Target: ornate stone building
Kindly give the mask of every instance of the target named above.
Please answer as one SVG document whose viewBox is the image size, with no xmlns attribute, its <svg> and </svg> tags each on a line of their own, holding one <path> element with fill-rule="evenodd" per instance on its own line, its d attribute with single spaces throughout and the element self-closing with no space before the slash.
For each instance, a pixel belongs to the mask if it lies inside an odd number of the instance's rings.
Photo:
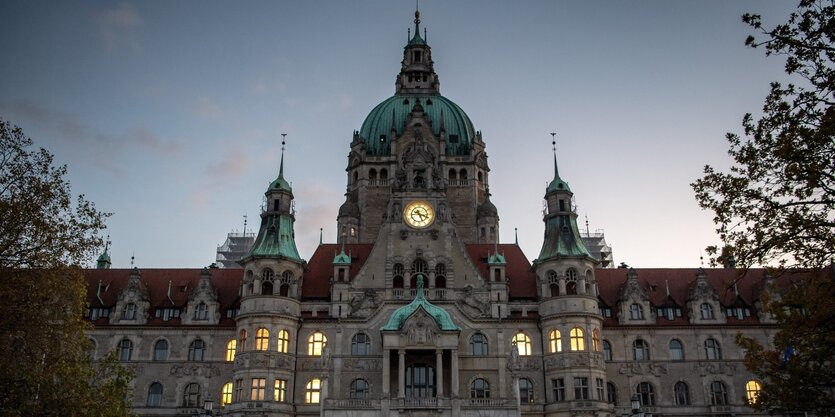
<svg viewBox="0 0 835 417">
<path fill-rule="evenodd" d="M 753 415 L 746 403 L 759 388 L 741 363 L 743 353 L 733 342 L 738 331 L 766 341 L 775 329 L 757 299 L 772 283 L 762 271 L 750 271 L 741 280 L 734 269 L 603 269 L 584 244 L 578 228 L 572 190 L 560 174 L 554 156 L 554 177 L 545 191 L 544 238 L 540 254 L 531 262 L 516 244 L 499 244 L 497 208 L 490 202 L 490 174 L 485 141 L 461 107 L 442 95 L 430 48 L 420 33 L 418 12 L 413 36 L 405 47 L 394 95 L 375 107 L 352 138 L 347 168 L 347 194 L 337 218 L 340 241 L 320 245 L 306 261 L 297 251 L 294 239 L 293 191 L 285 176 L 283 154 L 276 179 L 269 184 L 258 234 L 240 269 L 110 269 L 106 251 L 97 269 L 87 271 L 94 354 L 99 357 L 115 349 L 122 360 L 135 371 L 134 410 L 141 416 L 173 416 L 198 414 L 208 399 L 215 404 L 214 412 L 229 416 L 614 416 L 632 412 L 630 401 L 635 395 L 644 411 L 659 415 Z"/>
</svg>

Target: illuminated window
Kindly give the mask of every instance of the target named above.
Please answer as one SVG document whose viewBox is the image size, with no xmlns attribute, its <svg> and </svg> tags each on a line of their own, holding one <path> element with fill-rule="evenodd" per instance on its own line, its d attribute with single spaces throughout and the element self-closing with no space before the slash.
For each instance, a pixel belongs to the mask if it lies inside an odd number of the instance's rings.
<svg viewBox="0 0 835 417">
<path fill-rule="evenodd" d="M 318 404 L 320 400 L 321 383 L 320 379 L 312 379 L 306 384 L 305 391 L 305 398 L 304 400 L 306 404 Z"/>
<path fill-rule="evenodd" d="M 235 339 L 231 339 L 227 342 L 226 347 L 226 351 L 225 360 L 228 362 L 233 362 L 235 357 L 237 342 Z"/>
<path fill-rule="evenodd" d="M 200 406 L 200 386 L 196 383 L 189 383 L 185 388 L 183 392 L 183 407 L 189 407 L 194 408 Z"/>
<path fill-rule="evenodd" d="M 351 382 L 349 389 L 349 399 L 367 399 L 369 391 L 369 387 L 368 382 L 364 379 L 356 379 Z"/>
<path fill-rule="evenodd" d="M 327 343 L 327 338 L 323 333 L 319 332 L 315 332 L 309 336 L 308 341 L 308 355 L 313 356 L 321 356 L 324 349 Z M 317 395 L 317 404 L 318 402 L 318 393 Z M 316 380 L 318 384 L 318 379 Z"/>
<path fill-rule="evenodd" d="M 654 387 L 650 383 L 646 382 L 642 382 L 637 385 L 636 393 L 638 396 L 641 406 L 654 406 L 655 402 Z"/>
<path fill-rule="evenodd" d="M 265 378 L 253 378 L 251 381 L 251 394 L 250 399 L 253 401 L 263 401 L 265 398 Z"/>
<path fill-rule="evenodd" d="M 122 361 L 127 361 L 131 360 L 133 348 L 133 344 L 129 339 L 124 339 L 118 344 L 119 354 L 119 359 Z"/>
<path fill-rule="evenodd" d="M 706 359 L 711 360 L 721 360 L 722 358 L 721 347 L 715 339 L 709 338 L 705 340 L 704 344 Z"/>
<path fill-rule="evenodd" d="M 287 381 L 282 379 L 276 379 L 275 382 L 274 397 L 274 401 L 279 402 L 286 402 L 286 397 Z"/>
<path fill-rule="evenodd" d="M 278 332 L 277 345 L 277 351 L 281 353 L 288 353 L 289 349 L 289 333 L 285 330 L 281 330 Z"/>
<path fill-rule="evenodd" d="M 549 332 L 549 348 L 551 353 L 556 353 L 562 351 L 561 340 L 561 334 L 559 330 L 554 329 Z"/>
<path fill-rule="evenodd" d="M 206 303 L 202 302 L 196 306 L 195 311 L 194 319 L 197 320 L 207 320 L 208 318 L 208 307 Z"/>
<path fill-rule="evenodd" d="M 221 398 L 221 404 L 220 402 L 221 407 L 225 407 L 227 405 L 232 403 L 233 387 L 233 382 L 228 382 L 223 385 L 222 389 Z"/>
<path fill-rule="evenodd" d="M 670 340 L 669 347 L 670 359 L 672 360 L 679 361 L 684 360 L 684 351 L 682 342 L 676 339 Z"/>
<path fill-rule="evenodd" d="M 649 346 L 646 342 L 641 339 L 636 339 L 633 343 L 633 359 L 637 361 L 648 360 L 650 359 L 650 353 Z"/>
<path fill-rule="evenodd" d="M 612 359 L 612 350 L 610 342 L 606 340 L 603 340 L 602 343 L 603 351 L 603 355 L 604 361 L 611 361 Z"/>
<path fill-rule="evenodd" d="M 690 405 L 689 388 L 685 382 L 681 381 L 675 384 L 674 388 L 675 404 L 678 405 Z"/>
<path fill-rule="evenodd" d="M 523 332 L 519 332 L 513 337 L 511 342 L 512 346 L 516 348 L 520 356 L 528 356 L 532 354 L 531 341 L 528 335 Z"/>
<path fill-rule="evenodd" d="M 269 347 L 269 331 L 265 328 L 259 328 L 256 330 L 255 343 L 255 350 L 266 351 Z"/>
<path fill-rule="evenodd" d="M 239 334 L 239 342 L 238 347 L 241 352 L 246 351 L 247 331 L 244 329 L 242 329 Z"/>
<path fill-rule="evenodd" d="M 148 407 L 157 407 L 161 406 L 163 390 L 163 386 L 160 382 L 155 382 L 150 385 L 148 390 L 147 403 L 146 403 Z"/>
<path fill-rule="evenodd" d="M 581 351 L 585 350 L 585 340 L 584 333 L 583 329 L 579 327 L 576 327 L 570 330 L 570 346 L 572 351 Z"/>
<path fill-rule="evenodd" d="M 598 329 L 594 329 L 592 333 L 592 337 L 593 347 L 594 351 L 599 352 L 601 351 L 601 337 L 600 330 Z"/>
<path fill-rule="evenodd" d="M 518 382 L 519 382 L 519 399 L 522 404 L 533 403 L 534 401 L 534 391 L 532 382 L 526 378 L 520 378 Z"/>
<path fill-rule="evenodd" d="M 470 353 L 474 356 L 484 356 L 488 355 L 489 351 L 488 341 L 485 335 L 481 333 L 474 333 L 470 338 Z"/>
<path fill-rule="evenodd" d="M 728 394 L 726 385 L 720 381 L 715 381 L 711 383 L 710 388 L 711 404 L 714 405 L 721 406 L 728 405 Z"/>
<path fill-rule="evenodd" d="M 700 312 L 702 320 L 703 319 L 714 319 L 714 314 L 713 309 L 711 305 L 707 303 L 703 303 L 700 307 Z"/>
<path fill-rule="evenodd" d="M 749 380 L 746 384 L 746 399 L 749 404 L 753 404 L 757 403 L 759 394 L 761 390 L 761 385 L 758 381 L 754 380 Z"/>
<path fill-rule="evenodd" d="M 203 361 L 205 352 L 205 343 L 201 339 L 193 340 L 189 346 L 188 359 L 190 361 Z"/>
<path fill-rule="evenodd" d="M 355 356 L 362 356 L 370 354 L 370 339 L 368 335 L 364 333 L 357 333 L 352 337 L 351 348 L 351 354 Z"/>
<path fill-rule="evenodd" d="M 164 361 L 167 359 L 169 346 L 167 340 L 161 339 L 156 342 L 154 346 L 154 354 L 153 361 Z"/>
<path fill-rule="evenodd" d="M 490 398 L 490 385 L 485 379 L 481 378 L 477 378 L 472 381 L 470 388 L 470 398 Z"/>
</svg>

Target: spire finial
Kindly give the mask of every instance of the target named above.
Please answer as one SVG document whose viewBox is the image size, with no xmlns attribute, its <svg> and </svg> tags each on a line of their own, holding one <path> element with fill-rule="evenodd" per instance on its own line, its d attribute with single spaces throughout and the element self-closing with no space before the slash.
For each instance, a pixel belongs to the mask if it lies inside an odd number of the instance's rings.
<svg viewBox="0 0 835 417">
<path fill-rule="evenodd" d="M 246 213 L 243 216 L 244 221 L 243 228 L 243 236 L 246 237 L 247 223 L 247 221 L 248 217 Z"/>
<path fill-rule="evenodd" d="M 283 178 L 284 159 L 284 155 L 286 140 L 286 133 L 281 133 L 282 138 L 281 155 L 280 165 L 279 178 Z"/>
<path fill-rule="evenodd" d="M 669 297 L 670 295 L 670 290 L 668 280 L 665 279 L 666 292 L 666 296 Z"/>
<path fill-rule="evenodd" d="M 555 176 L 559 177 L 558 170 L 557 160 L 556 149 L 556 143 L 555 138 L 556 132 L 551 132 L 550 134 L 552 137 L 552 147 L 554 158 L 554 166 Z"/>
<path fill-rule="evenodd" d="M 135 256 L 135 249 L 132 253 L 131 260 L 131 268 L 135 267 L 134 266 Z"/>
<path fill-rule="evenodd" d="M 320 228 L 320 234 L 319 245 L 322 245 L 323 243 L 323 228 Z"/>
<path fill-rule="evenodd" d="M 104 253 L 107 254 L 109 249 L 110 244 L 111 244 L 109 232 L 106 239 Z"/>
<path fill-rule="evenodd" d="M 518 227 L 516 227 L 514 228 L 515 234 L 515 243 L 518 247 L 519 244 L 518 237 Z"/>
<path fill-rule="evenodd" d="M 589 223 L 587 214 L 583 216 L 585 216 L 585 220 L 586 232 L 587 237 L 591 236 L 590 235 Z"/>
</svg>

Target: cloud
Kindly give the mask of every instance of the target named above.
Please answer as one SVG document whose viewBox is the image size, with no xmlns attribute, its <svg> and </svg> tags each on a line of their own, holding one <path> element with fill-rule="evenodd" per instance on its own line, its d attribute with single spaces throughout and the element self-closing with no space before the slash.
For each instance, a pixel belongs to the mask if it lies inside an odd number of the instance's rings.
<svg viewBox="0 0 835 417">
<path fill-rule="evenodd" d="M 279 94 L 283 93 L 286 89 L 286 84 L 282 82 L 278 81 L 271 81 L 260 79 L 253 82 L 250 90 L 253 95 L 258 95 Z"/>
<path fill-rule="evenodd" d="M 251 165 L 251 160 L 248 155 L 233 147 L 227 146 L 225 151 L 220 160 L 208 164 L 206 168 L 206 173 L 210 176 L 221 182 L 228 182 L 233 181 L 245 175 Z"/>
<path fill-rule="evenodd" d="M 345 197 L 335 188 L 321 181 L 301 180 L 293 184 L 294 195 L 297 211 L 295 227 L 297 244 L 300 252 L 307 255 L 312 254 L 319 239 L 319 228 L 324 228 L 326 236 L 332 234 L 336 226 L 337 209 L 342 203 Z"/>
<path fill-rule="evenodd" d="M 176 156 L 180 154 L 184 148 L 184 143 L 173 140 L 165 140 L 159 137 L 156 133 L 145 127 L 130 128 L 123 136 L 126 138 L 125 142 L 130 143 L 135 143 L 142 147 L 156 152 L 156 153 L 168 156 Z"/>
<path fill-rule="evenodd" d="M 222 117 L 225 113 L 223 109 L 220 106 L 213 103 L 205 96 L 202 96 L 197 98 L 196 102 L 192 109 L 193 112 L 199 116 L 205 119 L 216 119 Z"/>
<path fill-rule="evenodd" d="M 122 3 L 116 7 L 100 11 L 95 14 L 94 19 L 99 29 L 100 34 L 106 46 L 109 51 L 115 51 L 123 49 L 127 49 L 131 51 L 137 51 L 142 50 L 136 38 L 136 32 L 143 24 L 143 20 L 132 6 L 126 3 Z"/>
</svg>

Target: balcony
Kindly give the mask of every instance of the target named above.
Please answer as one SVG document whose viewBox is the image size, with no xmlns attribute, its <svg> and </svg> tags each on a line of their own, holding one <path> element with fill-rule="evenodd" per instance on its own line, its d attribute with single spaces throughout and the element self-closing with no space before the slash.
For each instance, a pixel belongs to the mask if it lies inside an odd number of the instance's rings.
<svg viewBox="0 0 835 417">
<path fill-rule="evenodd" d="M 380 401 L 372 399 L 326 399 L 324 406 L 328 409 L 381 409 Z"/>
<path fill-rule="evenodd" d="M 442 399 L 434 398 L 398 398 L 397 401 L 397 407 L 405 409 L 436 409 L 442 405 Z"/>
<path fill-rule="evenodd" d="M 462 403 L 462 407 L 469 408 L 487 408 L 504 407 L 509 405 L 509 399 L 479 398 L 471 398 L 466 400 Z"/>
</svg>

